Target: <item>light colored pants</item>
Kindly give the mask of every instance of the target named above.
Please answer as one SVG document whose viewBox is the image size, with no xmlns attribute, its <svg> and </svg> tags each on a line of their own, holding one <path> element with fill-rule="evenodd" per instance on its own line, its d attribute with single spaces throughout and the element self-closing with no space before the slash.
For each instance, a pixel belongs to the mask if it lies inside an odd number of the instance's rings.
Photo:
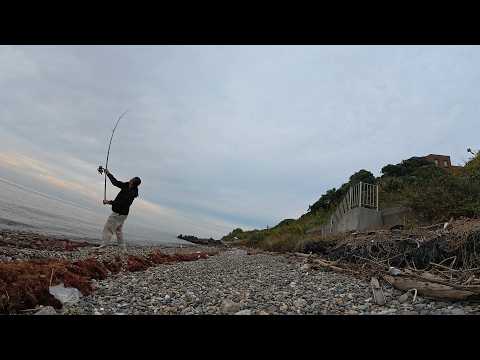
<svg viewBox="0 0 480 360">
<path fill-rule="evenodd" d="M 122 231 L 123 225 L 128 215 L 121 215 L 113 212 L 108 218 L 103 230 L 103 242 L 106 246 L 111 240 L 113 235 L 116 234 L 118 244 L 124 246 L 125 244 Z"/>
</svg>

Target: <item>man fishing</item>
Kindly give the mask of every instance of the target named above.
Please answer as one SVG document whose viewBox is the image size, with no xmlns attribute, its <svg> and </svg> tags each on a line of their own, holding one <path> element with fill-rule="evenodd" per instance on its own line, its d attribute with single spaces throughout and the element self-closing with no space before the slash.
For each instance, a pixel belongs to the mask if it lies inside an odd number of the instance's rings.
<svg viewBox="0 0 480 360">
<path fill-rule="evenodd" d="M 118 244 L 124 250 L 126 250 L 126 244 L 124 240 L 122 231 L 124 223 L 129 213 L 129 209 L 135 198 L 138 197 L 138 187 L 141 183 L 141 180 L 138 176 L 133 178 L 127 182 L 118 181 L 107 169 L 103 169 L 103 170 L 110 180 L 113 185 L 121 189 L 121 190 L 113 201 L 109 200 L 103 200 L 103 205 L 112 205 L 112 213 L 107 220 L 103 230 L 103 244 L 99 248 L 107 246 L 114 234 L 116 235 Z"/>
</svg>

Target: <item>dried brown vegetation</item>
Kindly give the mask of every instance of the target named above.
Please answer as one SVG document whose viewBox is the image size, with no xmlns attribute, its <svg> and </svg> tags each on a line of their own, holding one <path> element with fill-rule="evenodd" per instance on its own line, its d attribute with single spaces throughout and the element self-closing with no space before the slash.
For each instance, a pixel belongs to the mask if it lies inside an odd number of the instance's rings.
<svg viewBox="0 0 480 360">
<path fill-rule="evenodd" d="M 0 263 L 0 313 L 16 313 L 23 310 L 32 309 L 39 305 L 49 305 L 59 309 L 63 305 L 49 293 L 49 287 L 62 283 L 67 287 L 75 287 L 84 295 L 91 294 L 93 290 L 91 279 L 99 280 L 104 279 L 110 274 L 116 274 L 122 270 L 129 271 L 142 271 L 159 264 L 183 261 L 192 261 L 200 259 L 205 259 L 210 255 L 204 252 L 168 255 L 156 250 L 144 257 L 130 255 L 122 260 L 118 255 L 111 261 L 100 261 L 93 257 L 76 261 L 56 260 L 52 259 L 46 260 L 16 261 Z"/>
</svg>

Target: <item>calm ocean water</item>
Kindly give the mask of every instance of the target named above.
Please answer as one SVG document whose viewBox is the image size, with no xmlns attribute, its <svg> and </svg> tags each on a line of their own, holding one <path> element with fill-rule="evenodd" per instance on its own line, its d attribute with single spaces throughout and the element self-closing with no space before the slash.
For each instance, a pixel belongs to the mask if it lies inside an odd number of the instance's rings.
<svg viewBox="0 0 480 360">
<path fill-rule="evenodd" d="M 0 228 L 14 230 L 31 231 L 45 234 L 65 236 L 75 239 L 85 239 L 91 241 L 101 242 L 101 232 L 109 212 L 95 211 L 84 206 L 33 190 L 23 186 L 15 184 L 5 179 L 0 178 Z M 152 228 L 136 224 L 127 218 L 124 234 L 127 242 L 134 244 L 155 244 L 168 245 L 181 244 L 185 245 L 189 243 L 176 239 L 175 235 L 157 231 Z"/>
</svg>

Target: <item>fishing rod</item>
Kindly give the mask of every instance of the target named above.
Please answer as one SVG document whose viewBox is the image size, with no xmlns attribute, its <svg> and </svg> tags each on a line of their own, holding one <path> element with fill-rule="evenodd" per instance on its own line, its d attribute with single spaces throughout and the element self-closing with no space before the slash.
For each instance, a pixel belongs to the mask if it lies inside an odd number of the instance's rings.
<svg viewBox="0 0 480 360">
<path fill-rule="evenodd" d="M 125 112 L 121 114 L 116 123 L 113 129 L 112 134 L 110 138 L 109 144 L 107 152 L 105 167 L 101 167 L 103 166 L 101 164 L 97 169 L 100 175 L 105 174 L 104 191 L 104 200 L 106 200 L 106 192 L 107 180 L 107 176 L 104 169 L 108 169 L 108 163 L 110 150 L 113 137 L 113 136 L 118 125 L 121 119 L 128 111 L 127 109 Z"/>
</svg>

